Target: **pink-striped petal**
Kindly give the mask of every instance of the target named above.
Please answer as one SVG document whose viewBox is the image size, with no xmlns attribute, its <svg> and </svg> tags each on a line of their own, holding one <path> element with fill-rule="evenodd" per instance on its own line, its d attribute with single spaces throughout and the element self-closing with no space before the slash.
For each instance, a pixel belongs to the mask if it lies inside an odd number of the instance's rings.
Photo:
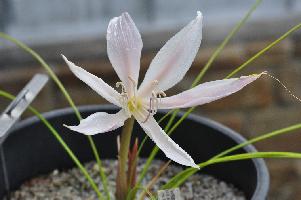
<svg viewBox="0 0 301 200">
<path fill-rule="evenodd" d="M 190 67 L 198 51 L 199 47 L 201 43 L 202 35 L 202 14 L 198 11 L 197 17 L 193 20 L 185 27 L 174 36 L 165 44 L 152 61 L 138 92 L 139 96 L 149 96 L 154 89 L 161 91 L 164 91 L 170 88 L 182 80 L 182 79 Z M 154 84 L 154 81 L 158 82 L 158 85 Z"/>
<path fill-rule="evenodd" d="M 247 76 L 243 76 L 239 78 L 234 78 L 222 80 L 213 81 L 204 83 L 176 95 L 164 98 L 161 99 L 159 106 L 160 109 L 164 109 L 185 108 L 200 105 L 214 101 L 230 95 L 240 90 L 247 85 L 259 78 L 263 73 L 260 74 Z"/>
<path fill-rule="evenodd" d="M 127 91 L 131 96 L 133 92 L 133 87 L 136 91 L 136 85 L 137 87 L 140 65 L 140 59 L 143 43 L 139 32 L 133 21 L 128 13 L 123 13 L 121 16 L 113 18 L 110 22 L 108 26 L 107 33 L 107 50 L 110 61 L 112 65 L 118 76 L 125 86 Z"/>
<path fill-rule="evenodd" d="M 116 90 L 107 84 L 100 78 L 88 72 L 80 67 L 76 66 L 75 64 L 71 62 L 63 55 L 62 56 L 63 58 L 69 67 L 71 71 L 75 74 L 75 76 L 84 82 L 88 85 L 95 91 L 104 98 L 111 103 L 112 103 L 120 107 L 121 107 L 120 100 L 119 102 L 120 95 Z"/>
<path fill-rule="evenodd" d="M 79 122 L 81 123 L 77 126 L 65 126 L 70 129 L 77 132 L 87 135 L 95 135 L 95 134 L 108 132 L 116 129 L 124 125 L 124 121 L 129 117 L 126 111 L 122 109 L 118 113 L 114 114 L 110 114 L 103 112 L 99 112 L 95 113 L 84 119 Z"/>
<path fill-rule="evenodd" d="M 158 124 L 153 117 L 149 117 L 146 122 L 142 123 L 139 119 L 137 120 L 146 133 L 156 144 L 165 154 L 168 158 L 180 164 L 196 168 L 199 168 L 194 162 L 190 155 L 186 152 L 167 135 Z"/>
</svg>

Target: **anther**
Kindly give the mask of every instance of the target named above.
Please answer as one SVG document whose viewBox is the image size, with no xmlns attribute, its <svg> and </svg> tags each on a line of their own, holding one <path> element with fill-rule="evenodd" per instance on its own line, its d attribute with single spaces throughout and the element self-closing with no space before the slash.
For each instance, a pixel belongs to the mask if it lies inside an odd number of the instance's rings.
<svg viewBox="0 0 301 200">
<path fill-rule="evenodd" d="M 123 83 L 121 82 L 117 82 L 116 84 L 116 88 L 122 87 L 121 88 L 121 94 L 125 94 L 126 92 L 125 91 L 125 87 Z"/>
<path fill-rule="evenodd" d="M 159 82 L 158 80 L 153 80 L 152 83 L 154 86 L 157 86 Z"/>
<path fill-rule="evenodd" d="M 157 93 L 157 95 L 159 99 L 163 97 L 166 97 L 166 94 L 162 91 L 161 91 Z"/>
<path fill-rule="evenodd" d="M 116 84 L 116 88 L 122 87 L 121 88 L 120 98 L 121 104 L 126 105 L 126 104 L 128 100 L 128 96 L 125 90 L 125 87 L 123 83 L 121 82 L 117 82 Z"/>
</svg>

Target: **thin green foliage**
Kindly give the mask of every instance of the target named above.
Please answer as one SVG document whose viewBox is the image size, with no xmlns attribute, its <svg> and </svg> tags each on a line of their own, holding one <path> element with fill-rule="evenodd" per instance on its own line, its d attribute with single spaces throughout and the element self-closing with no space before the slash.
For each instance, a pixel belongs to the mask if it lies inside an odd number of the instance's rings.
<svg viewBox="0 0 301 200">
<path fill-rule="evenodd" d="M 229 42 L 232 37 L 237 33 L 246 22 L 247 20 L 256 9 L 258 6 L 262 1 L 263 0 L 257 0 L 254 4 L 242 19 L 235 26 L 225 38 L 222 42 L 214 52 L 193 82 L 191 86 L 191 88 L 195 87 L 196 85 L 200 83 L 201 80 L 218 56 Z M 178 109 L 172 110 L 172 115 L 169 120 L 164 130 L 168 133 L 166 134 L 171 134 L 182 122 L 195 108 L 196 107 L 193 107 L 188 109 L 182 117 L 171 127 L 171 126 L 180 110 Z M 140 184 L 144 177 L 152 161 L 159 150 L 158 147 L 154 147 L 139 177 L 138 182 Z M 143 145 L 140 145 L 141 149 Z"/>
<path fill-rule="evenodd" d="M 46 126 L 53 135 L 62 146 L 66 152 L 73 161 L 77 166 L 86 178 L 96 193 L 99 199 L 104 200 L 102 193 L 99 190 L 97 186 L 85 168 L 81 163 L 76 156 L 64 141 L 60 135 L 56 130 L 49 122 L 46 118 L 42 117 L 44 116 L 34 108 L 30 106 L 28 109 L 36 116 L 40 119 L 42 123 Z M 2 90 L 0 90 L 0 96 L 4 97 L 8 99 L 13 100 L 15 97 L 13 95 L 6 92 Z"/>
<path fill-rule="evenodd" d="M 164 129 L 165 132 L 169 132 L 168 131 L 172 125 L 172 124 L 176 117 L 178 112 L 181 110 L 177 109 L 175 110 L 173 110 L 173 112 L 170 118 L 169 119 L 168 123 L 167 124 Z"/>
<path fill-rule="evenodd" d="M 56 84 L 61 91 L 63 95 L 66 99 L 74 111 L 76 116 L 77 116 L 78 120 L 82 119 L 81 115 L 74 103 L 71 97 L 63 85 L 49 65 L 45 62 L 43 58 L 36 52 L 25 44 L 18 40 L 4 33 L 0 32 L 0 37 L 13 43 L 28 53 L 41 64 L 42 67 L 44 68 L 51 78 Z M 88 135 L 87 137 L 94 155 L 97 163 L 105 192 L 108 197 L 106 198 L 110 199 L 110 195 L 107 182 L 107 178 L 104 172 L 99 154 L 96 147 L 95 143 L 93 140 L 92 136 Z"/>
<path fill-rule="evenodd" d="M 264 140 L 272 138 L 279 135 L 290 133 L 299 129 L 301 129 L 301 123 L 300 123 L 288 127 L 273 131 L 254 138 L 250 140 L 243 143 L 237 145 L 222 152 L 208 160 L 213 160 L 219 158 L 235 151 L 245 146 Z M 182 171 L 175 176 L 171 179 L 164 186 L 164 188 L 175 187 L 177 187 L 185 182 L 191 175 L 195 174 L 198 170 L 193 168 L 189 168 Z"/>
<path fill-rule="evenodd" d="M 201 168 L 214 164 L 219 163 L 232 161 L 249 159 L 260 158 L 287 158 L 300 159 L 301 157 L 301 153 L 291 152 L 253 152 L 251 153 L 247 153 L 232 155 L 214 159 L 215 160 L 210 160 L 206 162 L 199 165 Z"/>
<path fill-rule="evenodd" d="M 257 53 L 241 65 L 236 68 L 235 69 L 234 71 L 229 74 L 226 78 L 226 79 L 229 78 L 233 77 L 233 76 L 243 69 L 248 65 L 254 61 L 263 54 L 267 51 L 269 50 L 277 44 L 289 36 L 293 33 L 301 28 L 301 22 L 290 29 L 280 37 L 263 49 Z"/>
<path fill-rule="evenodd" d="M 246 153 L 227 156 L 210 160 L 207 161 L 199 164 L 199 166 L 201 169 L 207 166 L 219 163 L 228 162 L 233 161 L 250 159 L 257 158 L 290 158 L 299 159 L 301 158 L 301 154 L 300 153 L 288 152 L 254 152 L 250 153 Z M 161 189 L 168 189 L 178 187 L 183 183 L 183 180 L 188 178 L 192 175 L 185 173 L 179 175 L 177 179 L 171 179 L 168 183 L 161 187 Z"/>
</svg>

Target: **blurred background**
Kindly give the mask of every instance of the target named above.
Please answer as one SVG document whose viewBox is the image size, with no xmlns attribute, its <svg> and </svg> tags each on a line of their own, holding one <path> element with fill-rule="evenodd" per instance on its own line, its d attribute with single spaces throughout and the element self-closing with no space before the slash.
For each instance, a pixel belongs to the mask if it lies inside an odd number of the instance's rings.
<svg viewBox="0 0 301 200">
<path fill-rule="evenodd" d="M 118 16 L 125 11 L 129 12 L 141 32 L 144 44 L 141 63 L 141 78 L 155 54 L 172 35 L 196 16 L 196 11 L 200 10 L 204 16 L 203 38 L 201 47 L 192 67 L 184 80 L 167 93 L 171 94 L 188 88 L 197 74 L 202 68 L 218 45 L 232 28 L 244 15 L 255 1 L 251 0 L 192 0 L 188 1 L 180 0 L 64 0 L 0 0 L 0 30 L 24 42 L 38 52 L 54 70 L 67 88 L 77 105 L 107 103 L 79 80 L 72 75 L 60 56 L 61 52 L 72 61 L 113 85 L 118 81 L 116 75 L 107 58 L 105 35 L 108 22 L 113 16 Z M 195 113 L 205 115 L 234 129 L 246 137 L 251 138 L 270 131 L 300 122 L 301 116 L 300 103 L 293 98 L 271 78 L 263 77 L 237 94 L 207 105 L 199 107 Z M 245 25 L 226 47 L 206 75 L 204 81 L 222 79 L 234 69 L 289 29 L 301 21 L 301 0 L 264 0 Z M 261 72 L 266 70 L 278 78 L 298 96 L 301 96 L 301 31 L 297 31 L 251 64 L 237 76 Z M 34 74 L 43 70 L 35 60 L 12 44 L 0 39 L 0 88 L 16 94 Z M 301 161 L 295 160 L 267 160 L 271 173 L 271 188 L 270 199 L 300 199 L 301 193 Z M 292 151 L 301 152 L 301 131 L 256 144 L 258 149 L 264 151 Z M 47 111 L 68 106 L 66 101 L 55 85 L 51 81 L 33 104 L 41 111 Z M 9 103 L 1 98 L 0 103 L 0 112 Z"/>
</svg>

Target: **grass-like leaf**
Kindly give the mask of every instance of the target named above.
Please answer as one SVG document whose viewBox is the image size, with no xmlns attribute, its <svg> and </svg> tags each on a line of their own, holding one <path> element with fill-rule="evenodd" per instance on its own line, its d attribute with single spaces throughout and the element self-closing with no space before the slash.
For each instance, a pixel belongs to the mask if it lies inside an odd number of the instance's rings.
<svg viewBox="0 0 301 200">
<path fill-rule="evenodd" d="M 290 152 L 255 152 L 251 153 L 247 153 L 239 154 L 228 156 L 223 157 L 210 160 L 207 161 L 199 164 L 199 165 L 201 169 L 207 166 L 212 165 L 218 163 L 228 162 L 233 161 L 250 159 L 257 158 L 286 158 L 301 159 L 301 155 L 300 153 Z M 168 183 L 164 185 L 161 189 L 168 189 L 178 187 L 185 181 L 182 180 L 185 180 L 191 176 L 192 174 L 187 173 L 183 173 L 178 175 L 176 179 L 171 179 Z"/>
<path fill-rule="evenodd" d="M 39 54 L 25 44 L 18 40 L 4 33 L 0 32 L 0 37 L 13 43 L 32 56 L 35 60 L 39 62 L 43 68 L 44 68 L 51 78 L 56 84 L 61 91 L 63 95 L 66 99 L 74 111 L 76 116 L 77 116 L 78 120 L 82 119 L 81 115 L 71 97 L 59 79 L 51 68 Z M 88 135 L 87 137 L 89 142 L 95 158 L 98 165 L 101 179 L 108 199 L 110 200 L 110 195 L 107 182 L 107 178 L 104 172 L 100 157 L 94 141 L 92 137 L 93 136 Z"/>
<path fill-rule="evenodd" d="M 300 29 L 301 27 L 301 22 L 290 29 L 285 33 L 277 39 L 260 51 L 253 56 L 241 65 L 239 66 L 226 77 L 226 79 L 229 78 L 233 77 L 236 74 L 258 58 L 263 54 L 269 50 L 277 44 L 289 36 L 294 32 Z"/>
<path fill-rule="evenodd" d="M 104 200 L 102 193 L 99 190 L 96 184 L 91 177 L 85 168 L 81 163 L 76 156 L 64 141 L 60 135 L 56 130 L 49 122 L 46 118 L 42 117 L 44 116 L 34 108 L 31 106 L 28 107 L 28 108 L 34 115 L 38 117 L 41 121 L 49 130 L 57 140 L 62 146 L 69 156 L 74 162 L 86 178 L 96 193 L 99 199 Z M 0 96 L 4 97 L 8 99 L 12 100 L 16 97 L 6 91 L 0 90 Z"/>
<path fill-rule="evenodd" d="M 243 143 L 237 145 L 222 152 L 208 160 L 208 161 L 217 159 L 243 147 L 263 140 L 270 139 L 273 137 L 283 134 L 287 134 L 297 130 L 301 129 L 301 123 L 300 123 L 288 127 L 273 131 L 254 138 L 250 140 Z M 193 168 L 189 168 L 182 171 L 175 176 L 171 179 L 169 181 L 165 186 L 164 184 L 164 188 L 177 187 L 182 184 L 192 175 L 197 172 L 199 171 Z"/>
</svg>

